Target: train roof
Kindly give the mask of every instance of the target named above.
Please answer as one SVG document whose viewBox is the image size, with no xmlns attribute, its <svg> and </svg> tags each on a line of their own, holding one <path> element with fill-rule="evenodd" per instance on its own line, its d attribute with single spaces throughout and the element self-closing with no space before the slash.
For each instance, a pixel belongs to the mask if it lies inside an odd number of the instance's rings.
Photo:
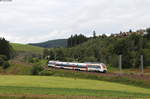
<svg viewBox="0 0 150 99">
<path fill-rule="evenodd" d="M 55 61 L 48 61 L 51 62 L 59 63 L 66 64 L 72 64 L 77 65 L 75 64 L 82 65 L 86 65 L 87 64 L 94 65 L 105 64 L 103 63 L 97 63 L 93 62 L 95 63 L 91 62 L 80 63 L 76 62 L 67 62 Z"/>
</svg>

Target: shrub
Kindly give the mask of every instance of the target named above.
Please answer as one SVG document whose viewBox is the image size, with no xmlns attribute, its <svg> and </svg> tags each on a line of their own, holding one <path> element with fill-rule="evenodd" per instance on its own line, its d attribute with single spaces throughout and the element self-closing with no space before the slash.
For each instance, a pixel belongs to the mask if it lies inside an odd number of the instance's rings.
<svg viewBox="0 0 150 99">
<path fill-rule="evenodd" d="M 5 69 L 9 67 L 10 65 L 8 61 L 7 62 L 7 57 L 3 55 L 0 55 L 0 67 L 1 65 L 3 69 Z"/>
<path fill-rule="evenodd" d="M 38 75 L 39 73 L 40 72 L 44 70 L 44 68 L 42 66 L 38 65 L 34 65 L 31 70 L 31 74 L 34 75 Z"/>
<path fill-rule="evenodd" d="M 2 69 L 7 69 L 10 65 L 8 61 L 5 61 L 2 66 L 4 68 Z"/>
<path fill-rule="evenodd" d="M 64 61 L 71 62 L 75 60 L 72 58 L 66 57 L 65 56 Z"/>
<path fill-rule="evenodd" d="M 45 70 L 44 70 L 40 72 L 39 75 L 46 76 L 50 76 L 54 74 L 54 72 Z"/>
<path fill-rule="evenodd" d="M 2 66 L 5 61 L 4 60 L 1 56 L 0 58 L 0 66 Z"/>
<path fill-rule="evenodd" d="M 0 59 L 1 58 L 5 61 L 7 61 L 7 57 L 4 55 L 0 55 Z"/>
</svg>

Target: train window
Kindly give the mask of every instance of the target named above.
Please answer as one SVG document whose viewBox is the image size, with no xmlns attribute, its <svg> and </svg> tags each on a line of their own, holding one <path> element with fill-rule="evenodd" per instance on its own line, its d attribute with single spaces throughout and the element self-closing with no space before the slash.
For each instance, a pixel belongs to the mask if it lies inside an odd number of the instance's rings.
<svg viewBox="0 0 150 99">
<path fill-rule="evenodd" d="M 55 64 L 48 64 L 49 66 L 53 66 Z"/>
<path fill-rule="evenodd" d="M 87 66 L 83 65 L 76 65 L 80 68 L 85 68 Z"/>
<path fill-rule="evenodd" d="M 66 67 L 64 66 L 68 67 L 72 67 L 76 65 L 64 64 L 56 64 L 56 66 L 63 66 Z"/>
<path fill-rule="evenodd" d="M 92 65 L 88 65 L 88 67 L 96 68 L 100 68 L 100 66 Z"/>
<path fill-rule="evenodd" d="M 67 65 L 61 64 L 55 64 L 58 66 L 65 66 Z"/>
</svg>

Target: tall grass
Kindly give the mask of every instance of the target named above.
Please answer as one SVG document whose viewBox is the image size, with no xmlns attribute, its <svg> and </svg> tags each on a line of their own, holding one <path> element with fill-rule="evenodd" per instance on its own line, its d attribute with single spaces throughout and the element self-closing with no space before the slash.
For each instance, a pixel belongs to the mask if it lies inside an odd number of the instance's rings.
<svg viewBox="0 0 150 99">
<path fill-rule="evenodd" d="M 12 61 L 10 61 L 10 67 L 4 70 L 3 69 L 4 74 L 8 74 L 19 75 L 31 75 L 32 65 L 27 64 L 23 63 L 25 64 L 21 63 L 16 63 Z"/>
</svg>

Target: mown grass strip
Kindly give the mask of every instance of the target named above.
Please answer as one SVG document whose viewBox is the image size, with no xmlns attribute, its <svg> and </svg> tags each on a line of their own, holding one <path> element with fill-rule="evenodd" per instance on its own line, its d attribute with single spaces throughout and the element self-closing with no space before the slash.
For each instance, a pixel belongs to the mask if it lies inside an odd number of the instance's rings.
<svg viewBox="0 0 150 99">
<path fill-rule="evenodd" d="M 12 75 L 12 76 L 11 76 L 4 75 L 0 76 L 0 86 L 8 86 L 25 87 L 37 87 L 54 88 L 74 88 L 87 89 L 104 90 L 109 90 L 111 89 L 115 91 L 124 91 L 131 92 L 142 93 L 146 93 L 150 94 L 150 89 L 142 88 L 129 85 L 127 85 L 115 83 L 103 81 L 93 80 L 83 79 L 71 78 L 63 77 L 49 76 L 51 77 L 45 76 L 16 76 Z"/>
<path fill-rule="evenodd" d="M 138 97 L 136 98 L 141 97 L 150 98 L 150 94 L 135 93 L 131 92 L 118 91 L 108 90 L 98 90 L 88 89 L 84 89 L 68 88 L 51 88 L 29 87 L 22 87 L 6 86 L 0 86 L 0 94 L 34 94 L 49 95 L 60 95 L 75 96 L 98 96 L 103 97 L 101 96 L 116 97 L 135 97 L 133 98 Z"/>
</svg>

